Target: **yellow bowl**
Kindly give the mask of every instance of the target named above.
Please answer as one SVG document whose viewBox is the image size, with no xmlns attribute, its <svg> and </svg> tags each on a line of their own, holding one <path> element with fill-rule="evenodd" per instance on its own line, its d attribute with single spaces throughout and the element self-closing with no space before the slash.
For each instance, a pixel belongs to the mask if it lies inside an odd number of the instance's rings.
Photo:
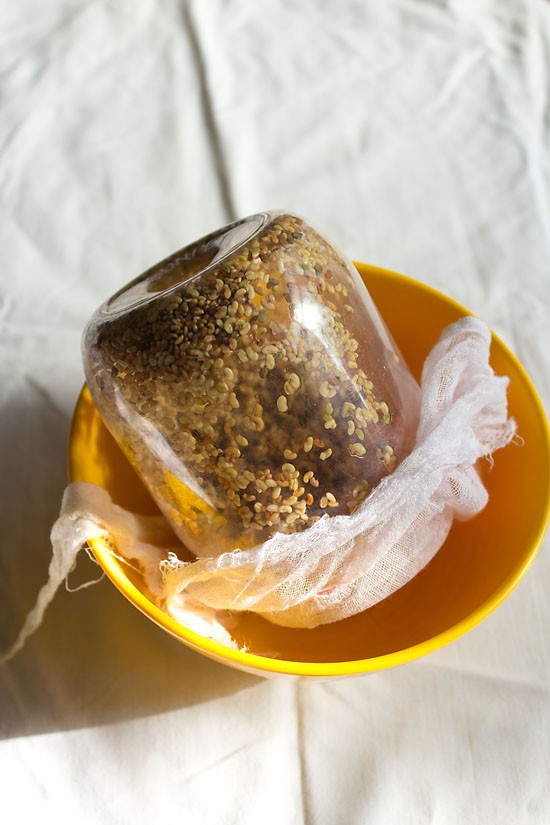
<svg viewBox="0 0 550 825">
<path fill-rule="evenodd" d="M 185 644 L 224 664 L 263 676 L 336 677 L 371 672 L 408 662 L 437 649 L 467 632 L 493 611 L 516 587 L 534 558 L 543 538 L 550 513 L 550 434 L 544 411 L 532 384 L 521 364 L 497 337 L 493 336 L 491 362 L 496 373 L 509 376 L 509 412 L 515 417 L 523 445 L 510 445 L 496 454 L 493 469 L 482 468 L 490 499 L 486 509 L 472 521 L 454 524 L 447 541 L 430 564 L 417 577 L 386 600 L 357 616 L 312 630 L 296 630 L 278 627 L 250 613 L 237 617 L 230 633 L 244 652 L 231 649 L 187 630 L 155 605 L 139 575 L 112 556 L 101 540 L 94 540 L 92 549 L 101 567 L 119 590 L 152 620 Z M 423 361 L 446 325 L 469 313 L 464 307 L 429 287 L 408 277 L 368 265 L 356 265 L 414 375 L 419 378 Z M 117 504 L 142 514 L 159 511 L 102 422 L 85 386 L 80 396 L 74 414 L 69 447 L 69 476 L 72 481 L 89 481 L 105 488 Z"/>
</svg>

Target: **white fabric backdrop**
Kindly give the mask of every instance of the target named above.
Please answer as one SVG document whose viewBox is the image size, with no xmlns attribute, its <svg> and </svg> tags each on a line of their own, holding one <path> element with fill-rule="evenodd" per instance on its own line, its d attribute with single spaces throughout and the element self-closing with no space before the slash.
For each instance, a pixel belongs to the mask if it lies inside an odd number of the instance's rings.
<svg viewBox="0 0 550 825">
<path fill-rule="evenodd" d="M 467 305 L 495 329 L 521 358 L 548 406 L 550 211 L 550 7 L 541 0 L 301 0 L 139 0 L 4 0 L 0 4 L 0 171 L 2 271 L 0 277 L 0 617 L 0 646 L 12 640 L 47 573 L 48 536 L 66 480 L 65 455 L 70 416 L 82 379 L 79 349 L 80 330 L 95 307 L 119 286 L 171 251 L 235 217 L 278 206 L 305 214 L 353 257 L 405 272 L 435 286 Z M 550 660 L 548 651 L 550 571 L 547 542 L 524 582 L 495 614 L 463 639 L 429 657 L 391 672 L 327 684 L 268 682 L 221 667 L 182 647 L 143 618 L 107 581 L 75 594 L 60 593 L 40 629 L 17 658 L 0 670 L 0 780 L 2 809 L 16 811 L 20 821 L 100 823 L 138 823 L 167 818 L 199 823 L 380 823 L 536 825 L 550 821 Z M 76 579 L 96 574 L 82 564 Z"/>
</svg>

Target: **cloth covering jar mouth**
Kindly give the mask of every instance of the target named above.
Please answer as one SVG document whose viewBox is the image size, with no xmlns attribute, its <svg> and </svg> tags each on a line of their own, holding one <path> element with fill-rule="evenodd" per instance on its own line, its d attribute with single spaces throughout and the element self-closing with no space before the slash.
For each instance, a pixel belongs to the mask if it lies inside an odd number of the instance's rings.
<svg viewBox="0 0 550 825">
<path fill-rule="evenodd" d="M 83 349 L 87 382 L 98 411 L 182 542 L 196 556 L 215 556 L 228 551 L 256 547 L 276 533 L 302 532 L 325 515 L 352 514 L 375 486 L 412 450 L 419 418 L 420 391 L 354 267 L 321 234 L 302 219 L 285 212 L 264 212 L 228 225 L 168 257 L 123 288 L 98 309 L 84 332 Z"/>
</svg>

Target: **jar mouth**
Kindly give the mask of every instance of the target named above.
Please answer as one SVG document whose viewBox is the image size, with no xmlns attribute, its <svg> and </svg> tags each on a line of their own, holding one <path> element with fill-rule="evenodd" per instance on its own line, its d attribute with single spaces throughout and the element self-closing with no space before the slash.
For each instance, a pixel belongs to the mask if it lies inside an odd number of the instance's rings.
<svg viewBox="0 0 550 825">
<path fill-rule="evenodd" d="M 160 294 L 167 295 L 183 283 L 200 278 L 203 274 L 232 256 L 240 247 L 247 244 L 264 230 L 266 226 L 280 212 L 263 212 L 252 215 L 229 224 L 205 236 L 172 254 L 140 275 L 109 298 L 100 310 L 102 315 L 111 315 L 132 309 L 155 298 Z"/>
</svg>

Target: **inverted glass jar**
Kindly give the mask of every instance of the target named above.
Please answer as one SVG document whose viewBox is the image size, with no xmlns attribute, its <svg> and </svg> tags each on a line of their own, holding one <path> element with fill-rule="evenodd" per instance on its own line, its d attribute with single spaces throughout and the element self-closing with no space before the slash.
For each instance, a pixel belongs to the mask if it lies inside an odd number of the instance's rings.
<svg viewBox="0 0 550 825">
<path fill-rule="evenodd" d="M 138 277 L 99 308 L 84 331 L 83 352 L 86 380 L 101 416 L 182 542 L 198 557 L 257 545 L 277 531 L 293 532 L 307 528 L 324 515 L 351 514 L 366 496 L 412 449 L 419 419 L 420 390 L 398 352 L 355 268 L 321 235 L 302 219 L 283 212 L 268 212 L 237 221 L 179 251 Z"/>
</svg>

